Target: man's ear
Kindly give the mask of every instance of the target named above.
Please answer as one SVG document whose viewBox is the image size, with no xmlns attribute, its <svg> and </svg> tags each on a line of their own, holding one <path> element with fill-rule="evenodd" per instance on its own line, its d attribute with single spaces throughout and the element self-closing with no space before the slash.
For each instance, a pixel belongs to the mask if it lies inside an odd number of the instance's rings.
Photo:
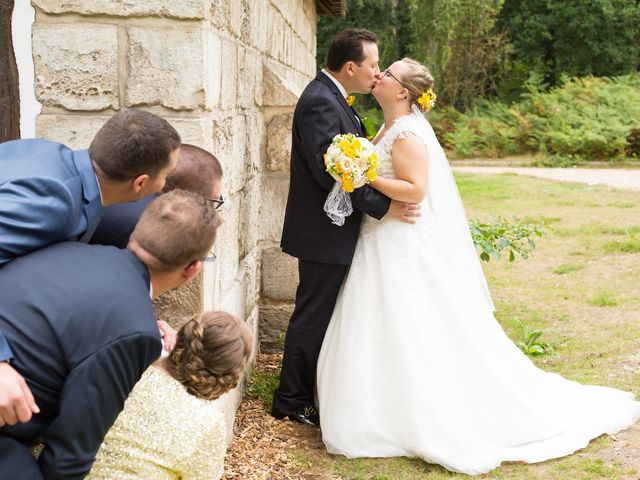
<svg viewBox="0 0 640 480">
<path fill-rule="evenodd" d="M 146 185 L 149 181 L 151 177 L 147 174 L 141 174 L 133 179 L 132 188 L 133 190 L 136 194 L 140 192 Z"/>
<path fill-rule="evenodd" d="M 191 263 L 186 267 L 182 270 L 182 276 L 185 284 L 195 277 L 202 267 L 202 262 L 198 260 Z"/>
<path fill-rule="evenodd" d="M 353 76 L 355 72 L 355 63 L 352 61 L 347 61 L 344 67 L 345 71 L 349 76 Z"/>
</svg>

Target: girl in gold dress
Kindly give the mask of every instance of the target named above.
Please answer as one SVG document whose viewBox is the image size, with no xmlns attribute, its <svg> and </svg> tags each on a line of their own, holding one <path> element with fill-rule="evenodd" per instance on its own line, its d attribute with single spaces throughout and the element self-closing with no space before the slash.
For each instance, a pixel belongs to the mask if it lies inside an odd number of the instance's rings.
<svg viewBox="0 0 640 480">
<path fill-rule="evenodd" d="M 213 480 L 221 478 L 226 450 L 226 431 L 224 414 L 213 401 L 237 385 L 252 354 L 252 336 L 247 325 L 231 315 L 221 312 L 206 312 L 186 323 L 179 331 L 176 346 L 168 358 L 157 361 L 147 370 L 134 388 L 116 421 L 106 436 L 87 480 L 177 479 L 188 480 L 200 479 Z"/>
</svg>

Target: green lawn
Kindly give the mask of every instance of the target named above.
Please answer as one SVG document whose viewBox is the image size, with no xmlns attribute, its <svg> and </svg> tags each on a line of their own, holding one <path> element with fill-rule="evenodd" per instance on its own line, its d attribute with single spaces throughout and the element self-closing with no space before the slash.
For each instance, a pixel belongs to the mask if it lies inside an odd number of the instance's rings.
<svg viewBox="0 0 640 480">
<path fill-rule="evenodd" d="M 544 331 L 539 340 L 551 346 L 551 353 L 533 358 L 540 367 L 574 380 L 630 390 L 640 397 L 640 193 L 603 187 L 563 183 L 510 175 L 489 176 L 461 174 L 457 178 L 469 218 L 490 219 L 493 215 L 514 216 L 533 222 L 546 221 L 550 232 L 537 242 L 538 247 L 532 258 L 511 263 L 505 258 L 499 262 L 483 263 L 497 309 L 496 316 L 514 342 L 520 339 L 520 324 Z M 479 478 L 496 479 L 560 479 L 583 480 L 640 478 L 640 426 L 618 435 L 618 441 L 604 436 L 594 441 L 584 450 L 565 458 L 533 465 L 507 464 Z M 472 478 L 450 473 L 444 469 L 415 459 L 348 459 L 327 454 L 320 448 L 301 448 L 292 454 L 300 467 L 321 475 L 308 478 L 332 478 L 380 480 Z M 251 391 L 258 397 L 268 399 L 273 388 L 274 373 L 257 374 Z M 625 447 L 634 449 L 635 454 L 625 454 Z"/>
</svg>

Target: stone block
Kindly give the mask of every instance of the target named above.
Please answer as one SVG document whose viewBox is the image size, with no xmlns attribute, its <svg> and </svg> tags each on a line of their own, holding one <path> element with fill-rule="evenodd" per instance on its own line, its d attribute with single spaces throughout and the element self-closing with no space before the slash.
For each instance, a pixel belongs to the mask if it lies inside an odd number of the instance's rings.
<svg viewBox="0 0 640 480">
<path fill-rule="evenodd" d="M 300 86 L 293 81 L 286 73 L 271 63 L 263 63 L 262 80 L 262 104 L 265 106 L 294 106 L 302 92 Z"/>
<path fill-rule="evenodd" d="M 223 109 L 235 109 L 238 103 L 237 97 L 238 79 L 238 45 L 231 40 L 226 39 L 222 39 L 222 58 L 221 81 L 221 94 L 220 107 Z"/>
<path fill-rule="evenodd" d="M 259 306 L 259 335 L 260 349 L 261 353 L 277 353 L 283 351 L 284 339 L 291 315 L 294 309 L 294 304 L 290 302 L 278 302 L 266 300 L 262 300 Z"/>
<path fill-rule="evenodd" d="M 256 111 L 246 117 L 246 136 L 247 142 L 245 152 L 245 169 L 248 176 L 253 176 L 259 174 L 263 168 L 262 152 L 264 123 L 263 119 L 263 115 L 260 111 Z"/>
<path fill-rule="evenodd" d="M 261 240 L 265 240 L 280 241 L 282 230 L 282 226 L 288 193 L 289 181 L 289 174 L 285 172 L 264 173 L 261 182 L 261 192 L 262 196 L 260 204 L 260 211 L 259 215 L 260 221 L 259 227 L 260 231 L 259 235 Z"/>
<path fill-rule="evenodd" d="M 266 48 L 267 30 L 267 26 L 264 20 L 267 14 L 267 0 L 252 0 L 246 2 L 246 13 L 243 31 L 243 40 L 248 44 L 262 51 Z"/>
<path fill-rule="evenodd" d="M 202 274 L 200 273 L 188 284 L 178 289 L 169 291 L 158 297 L 154 301 L 154 307 L 158 320 L 163 320 L 167 322 L 177 330 L 185 323 L 195 315 L 199 314 L 203 310 L 202 299 Z"/>
<path fill-rule="evenodd" d="M 291 144 L 292 142 L 291 133 L 293 117 L 293 113 L 276 115 L 267 126 L 267 150 L 266 169 L 272 171 L 289 171 L 291 152 Z"/>
<path fill-rule="evenodd" d="M 236 193 L 227 197 L 223 208 L 221 211 L 223 222 L 217 232 L 215 250 L 217 257 L 216 263 L 218 268 L 217 274 L 220 285 L 219 289 L 220 295 L 220 301 L 227 293 L 227 291 L 232 285 L 239 275 L 240 271 L 239 267 L 240 253 L 239 249 L 240 221 L 239 217 L 240 213 L 240 194 Z"/>
<path fill-rule="evenodd" d="M 251 254 L 257 254 L 257 246 L 259 238 L 259 232 L 257 226 L 259 223 L 259 204 L 261 195 L 260 188 L 260 177 L 255 177 L 247 182 L 241 192 L 240 199 L 240 213 L 239 217 L 240 239 L 240 244 L 239 255 L 245 262 L 245 258 Z M 249 271 L 253 268 L 257 268 L 257 265 L 249 265 Z"/>
<path fill-rule="evenodd" d="M 296 258 L 282 252 L 280 247 L 275 246 L 262 249 L 261 274 L 261 297 L 282 301 L 295 301 L 295 295 L 299 280 L 298 273 L 298 262 Z"/>
<path fill-rule="evenodd" d="M 220 160 L 224 174 L 224 188 L 225 194 L 231 194 L 243 188 L 245 181 L 245 171 L 244 162 L 247 139 L 245 119 L 245 115 L 236 115 L 236 116 L 217 119 L 213 119 L 212 153 Z"/>
<path fill-rule="evenodd" d="M 118 41 L 117 26 L 111 25 L 81 23 L 67 24 L 48 24 L 36 23 L 33 28 L 33 56 L 35 68 L 35 91 L 37 99 L 45 106 L 63 107 L 69 110 L 88 110 L 93 111 L 111 108 L 119 109 L 118 86 Z"/>
<path fill-rule="evenodd" d="M 205 58 L 206 62 L 206 73 L 207 89 L 206 87 L 207 104 L 214 108 L 219 106 L 221 94 L 221 87 L 223 72 L 222 39 L 214 30 L 207 33 L 207 54 Z"/>
<path fill-rule="evenodd" d="M 262 71 L 260 59 L 258 53 L 254 50 L 239 46 L 238 49 L 238 55 L 237 90 L 238 94 L 237 103 L 240 108 L 245 109 L 253 109 L 255 105 L 255 92 L 261 90 L 261 83 Z"/>
<path fill-rule="evenodd" d="M 242 36 L 242 30 L 245 14 L 245 7 L 247 0 L 232 0 L 230 3 L 230 11 L 229 24 L 230 30 L 233 35 L 238 38 Z"/>
<path fill-rule="evenodd" d="M 62 2 L 58 0 L 32 0 L 33 5 L 50 14 L 77 13 L 84 15 L 98 15 L 102 14 L 125 17 L 147 17 L 151 16 L 187 19 L 204 19 L 204 0 L 147 0 L 143 1 L 123 0 L 66 0 Z"/>
<path fill-rule="evenodd" d="M 190 119 L 184 118 L 176 118 L 166 117 L 166 120 L 177 130 L 181 137 L 183 143 L 192 144 L 204 149 L 209 150 L 211 147 L 211 140 L 208 134 L 207 127 L 207 120 L 200 118 L 194 118 Z"/>
<path fill-rule="evenodd" d="M 204 88 L 204 58 L 205 54 L 202 28 L 182 27 L 162 28 L 128 27 L 128 77 L 126 83 L 125 98 L 127 106 L 160 105 L 173 110 L 193 110 L 206 108 Z"/>
<path fill-rule="evenodd" d="M 96 133 L 110 117 L 108 116 L 88 116 L 68 115 L 46 114 L 39 114 L 36 118 L 36 136 L 39 138 L 44 138 L 65 144 L 73 149 L 84 149 L 88 148 Z"/>
</svg>

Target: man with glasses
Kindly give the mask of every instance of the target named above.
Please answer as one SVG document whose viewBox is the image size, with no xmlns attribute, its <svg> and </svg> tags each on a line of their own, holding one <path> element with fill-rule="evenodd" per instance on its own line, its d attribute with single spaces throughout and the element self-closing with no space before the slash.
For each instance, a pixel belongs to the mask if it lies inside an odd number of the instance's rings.
<svg viewBox="0 0 640 480">
<path fill-rule="evenodd" d="M 167 178 L 161 194 L 177 189 L 190 191 L 201 195 L 210 200 L 217 210 L 225 203 L 221 191 L 222 169 L 220 163 L 215 156 L 205 150 L 191 144 L 183 144 L 180 149 L 176 169 Z M 135 202 L 121 204 L 106 208 L 93 236 L 89 242 L 90 244 L 111 245 L 120 248 L 126 248 L 130 236 L 146 206 L 158 196 L 154 194 Z"/>
</svg>

